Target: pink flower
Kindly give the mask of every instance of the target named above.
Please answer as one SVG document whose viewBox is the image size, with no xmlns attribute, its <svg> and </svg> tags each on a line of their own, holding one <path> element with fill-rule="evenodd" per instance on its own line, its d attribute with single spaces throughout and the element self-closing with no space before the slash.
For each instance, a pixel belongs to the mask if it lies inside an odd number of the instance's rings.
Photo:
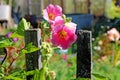
<svg viewBox="0 0 120 80">
<path fill-rule="evenodd" d="M 54 23 L 53 21 L 53 25 L 52 23 L 51 26 L 52 30 L 55 30 L 53 29 L 57 27 L 56 26 L 64 25 L 64 21 L 62 17 L 61 16 L 57 16 L 59 17 L 56 17 Z"/>
<path fill-rule="evenodd" d="M 44 19 L 51 23 L 52 22 L 54 21 L 57 16 L 62 16 L 62 8 L 60 6 L 56 5 L 49 4 L 46 8 L 46 9 L 43 10 L 43 15 Z"/>
<path fill-rule="evenodd" d="M 12 32 L 8 32 L 6 35 L 7 38 L 10 38 L 13 33 Z"/>
<path fill-rule="evenodd" d="M 65 54 L 63 54 L 62 57 L 64 61 L 66 61 L 68 56 Z"/>
<path fill-rule="evenodd" d="M 76 24 L 72 22 L 68 22 L 64 24 L 69 28 L 69 29 L 73 31 L 73 33 L 75 33 L 77 24 Z"/>
<path fill-rule="evenodd" d="M 77 26 L 69 27 L 65 25 L 59 25 L 61 26 L 56 26 L 56 27 L 52 32 L 52 43 L 62 49 L 66 49 L 69 48 L 70 45 L 76 41 L 77 37 L 75 33 L 75 29 L 74 31 L 75 28 L 73 28 Z"/>
<path fill-rule="evenodd" d="M 13 38 L 13 41 L 16 42 L 18 41 L 18 38 Z"/>
<path fill-rule="evenodd" d="M 112 41 L 114 41 L 119 40 L 120 36 L 119 31 L 118 32 L 116 28 L 113 28 L 107 32 L 108 34 L 109 39 Z"/>
<path fill-rule="evenodd" d="M 8 32 L 6 35 L 7 38 L 11 38 L 11 36 L 13 33 L 12 32 Z M 18 38 L 12 38 L 13 42 L 17 42 L 18 40 Z"/>
</svg>

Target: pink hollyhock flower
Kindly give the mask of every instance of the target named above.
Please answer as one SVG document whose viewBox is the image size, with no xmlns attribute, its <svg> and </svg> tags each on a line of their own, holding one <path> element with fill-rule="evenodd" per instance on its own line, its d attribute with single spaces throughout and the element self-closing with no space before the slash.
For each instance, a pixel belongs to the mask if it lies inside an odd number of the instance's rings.
<svg viewBox="0 0 120 80">
<path fill-rule="evenodd" d="M 76 24 L 72 22 L 68 22 L 64 24 L 66 25 L 66 26 L 75 33 L 77 24 Z"/>
<path fill-rule="evenodd" d="M 60 6 L 56 5 L 49 4 L 46 8 L 46 9 L 43 10 L 43 18 L 49 22 L 50 22 L 50 23 L 54 21 L 57 16 L 62 16 L 62 8 Z"/>
<path fill-rule="evenodd" d="M 59 16 L 55 18 L 55 20 L 51 26 L 51 27 L 53 31 L 56 26 L 64 25 L 64 21 L 62 17 L 60 16 Z"/>
<path fill-rule="evenodd" d="M 60 25 L 62 26 L 57 26 L 52 32 L 52 43 L 62 49 L 66 49 L 69 48 L 70 45 L 76 41 L 77 37 L 74 31 L 76 30 L 73 30 L 75 26 L 71 27 L 67 27 L 66 25 Z"/>
<path fill-rule="evenodd" d="M 116 28 L 113 28 L 107 32 L 108 34 L 109 39 L 112 41 L 114 41 L 119 40 L 120 36 L 119 31 L 118 32 Z"/>
</svg>

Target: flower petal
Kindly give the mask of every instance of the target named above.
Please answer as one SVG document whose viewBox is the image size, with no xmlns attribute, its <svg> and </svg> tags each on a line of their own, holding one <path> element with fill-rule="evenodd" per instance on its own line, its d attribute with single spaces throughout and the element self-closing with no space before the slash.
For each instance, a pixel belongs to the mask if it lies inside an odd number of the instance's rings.
<svg viewBox="0 0 120 80">
<path fill-rule="evenodd" d="M 56 5 L 53 5 L 51 4 L 47 6 L 46 9 L 43 10 L 43 15 L 44 19 L 51 23 L 54 21 L 57 16 L 62 16 L 62 8 L 60 6 Z"/>
<path fill-rule="evenodd" d="M 70 29 L 64 25 L 63 25 L 56 27 L 54 31 L 52 33 L 52 43 L 62 49 L 66 49 L 70 47 L 71 44 L 75 42 L 77 38 L 75 33 Z M 63 31 L 63 32 L 62 33 L 62 31 Z M 65 32 L 65 33 L 64 34 L 64 32 Z"/>
</svg>

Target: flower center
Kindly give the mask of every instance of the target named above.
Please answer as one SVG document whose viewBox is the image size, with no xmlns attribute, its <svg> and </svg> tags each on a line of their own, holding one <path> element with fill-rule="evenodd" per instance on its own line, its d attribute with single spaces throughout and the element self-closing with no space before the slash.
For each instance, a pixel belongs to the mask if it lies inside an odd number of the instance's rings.
<svg viewBox="0 0 120 80">
<path fill-rule="evenodd" d="M 63 30 L 58 33 L 59 38 L 64 39 L 65 39 L 66 35 L 67 37 L 67 32 L 66 32 Z"/>
<path fill-rule="evenodd" d="M 54 14 L 51 13 L 48 15 L 50 20 L 54 20 L 54 16 L 55 18 Z"/>
</svg>

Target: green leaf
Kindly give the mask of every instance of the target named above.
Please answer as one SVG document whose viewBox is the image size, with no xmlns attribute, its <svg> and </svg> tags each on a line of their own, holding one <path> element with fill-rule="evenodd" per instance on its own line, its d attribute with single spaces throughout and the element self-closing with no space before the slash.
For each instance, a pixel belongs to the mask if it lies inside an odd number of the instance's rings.
<svg viewBox="0 0 120 80">
<path fill-rule="evenodd" d="M 40 49 L 40 48 L 37 47 L 31 43 L 29 43 L 26 47 L 25 49 L 27 50 L 27 53 L 35 52 L 36 51 Z"/>
<path fill-rule="evenodd" d="M 9 39 L 4 39 L 0 41 L 0 48 L 9 47 L 7 46 L 12 46 L 13 43 L 14 42 Z"/>
<path fill-rule="evenodd" d="M 39 76 L 39 80 L 45 80 L 45 75 L 46 71 L 45 67 L 43 67 L 40 69 Z"/>
<path fill-rule="evenodd" d="M 4 77 L 4 74 L 2 73 L 0 73 L 0 77 Z"/>
<path fill-rule="evenodd" d="M 46 79 L 47 80 L 52 80 L 51 76 L 49 75 L 51 74 L 47 74 Z"/>
<path fill-rule="evenodd" d="M 102 75 L 98 73 L 92 73 L 93 76 L 100 79 L 106 79 L 107 77 Z"/>
<path fill-rule="evenodd" d="M 16 76 L 21 75 L 19 76 L 25 75 L 23 73 L 25 72 L 21 70 L 19 71 L 13 72 L 13 73 L 9 75 L 14 76 Z"/>
<path fill-rule="evenodd" d="M 40 70 L 36 69 L 34 75 L 33 79 L 34 78 L 33 80 L 39 80 L 40 76 L 39 75 L 39 71 Z"/>
<path fill-rule="evenodd" d="M 25 49 L 21 50 L 20 54 L 18 55 L 22 55 L 27 53 L 31 53 L 36 51 L 40 49 L 40 48 L 37 47 L 31 43 L 27 44 L 29 45 L 26 45 Z"/>
<path fill-rule="evenodd" d="M 72 20 L 71 16 L 70 18 L 69 16 L 67 19 L 66 17 L 66 22 L 71 22 Z"/>
<path fill-rule="evenodd" d="M 26 77 L 27 76 L 30 75 L 34 75 L 35 70 L 33 70 L 25 72 Z"/>
<path fill-rule="evenodd" d="M 15 37 L 19 38 L 23 38 L 24 36 L 21 35 L 16 32 L 14 32 L 11 36 L 11 38 L 15 38 Z"/>
<path fill-rule="evenodd" d="M 9 75 L 10 76 L 6 76 L 5 79 L 10 80 L 24 80 L 18 77 L 16 77 Z"/>
<path fill-rule="evenodd" d="M 25 30 L 29 29 L 30 25 L 29 21 L 28 23 L 23 17 L 22 19 L 19 23 L 16 31 L 13 33 L 11 37 L 20 37 L 20 38 L 24 36 L 24 34 Z"/>
</svg>

